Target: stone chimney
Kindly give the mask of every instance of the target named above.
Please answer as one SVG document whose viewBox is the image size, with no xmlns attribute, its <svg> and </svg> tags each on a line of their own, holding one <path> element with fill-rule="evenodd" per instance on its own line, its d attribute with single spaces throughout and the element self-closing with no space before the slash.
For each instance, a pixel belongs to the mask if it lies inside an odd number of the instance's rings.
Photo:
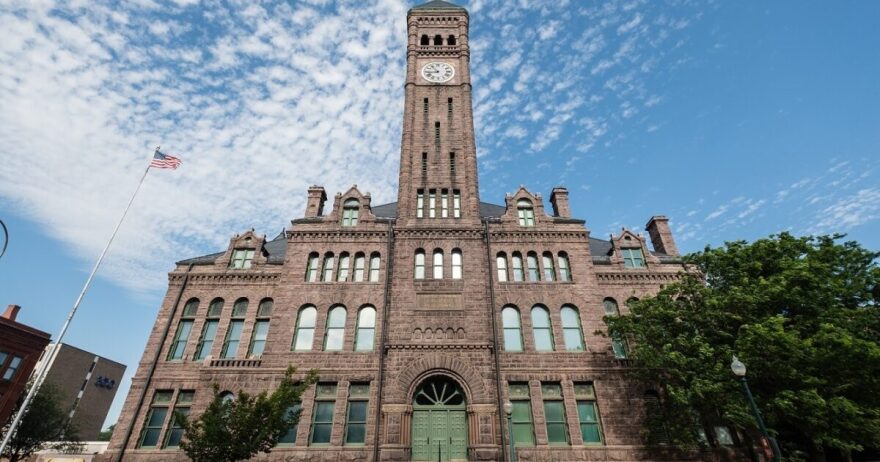
<svg viewBox="0 0 880 462">
<path fill-rule="evenodd" d="M 668 224 L 669 220 L 666 216 L 658 215 L 651 218 L 647 224 L 646 227 L 653 245 L 654 251 L 671 256 L 680 256 L 678 251 Z"/>
<path fill-rule="evenodd" d="M 7 319 L 11 321 L 15 321 L 18 314 L 21 308 L 21 306 L 13 304 L 10 304 L 5 311 L 2 316 L 2 317 Z"/>
<path fill-rule="evenodd" d="M 324 188 L 320 186 L 314 186 L 314 185 L 308 188 L 308 195 L 307 208 L 305 213 L 305 217 L 318 217 L 323 215 L 323 208 L 327 197 Z"/>
<path fill-rule="evenodd" d="M 553 216 L 557 217 L 570 218 L 571 214 L 568 198 L 568 190 L 563 187 L 555 187 L 551 193 L 550 200 L 553 210 Z"/>
</svg>

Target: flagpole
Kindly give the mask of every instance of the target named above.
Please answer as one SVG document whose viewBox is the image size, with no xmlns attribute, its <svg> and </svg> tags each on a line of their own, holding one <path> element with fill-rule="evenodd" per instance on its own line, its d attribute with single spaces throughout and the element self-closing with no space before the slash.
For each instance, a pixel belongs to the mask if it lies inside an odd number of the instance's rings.
<svg viewBox="0 0 880 462">
<path fill-rule="evenodd" d="M 77 310 L 105 256 L 144 181 L 150 169 L 149 163 L 137 186 L 103 250 L 98 258 L 65 321 L 55 341 L 55 346 L 51 348 L 51 352 L 39 369 L 35 378 L 11 425 L 7 431 L 0 446 L 0 455 L 2 455 L 30 404 L 46 377 L 49 367 L 54 361 L 60 349 L 59 347 Z M 159 152 L 159 146 L 155 150 Z"/>
</svg>

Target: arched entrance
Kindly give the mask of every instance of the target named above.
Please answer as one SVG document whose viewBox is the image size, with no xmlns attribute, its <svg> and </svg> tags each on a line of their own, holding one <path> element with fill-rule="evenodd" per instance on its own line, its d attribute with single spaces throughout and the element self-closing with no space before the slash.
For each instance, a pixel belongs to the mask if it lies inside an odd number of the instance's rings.
<svg viewBox="0 0 880 462">
<path fill-rule="evenodd" d="M 446 376 L 433 376 L 426 379 L 417 387 L 413 397 L 412 434 L 412 460 L 439 461 L 467 460 L 468 432 L 466 410 L 467 404 L 464 392 L 458 383 Z"/>
</svg>

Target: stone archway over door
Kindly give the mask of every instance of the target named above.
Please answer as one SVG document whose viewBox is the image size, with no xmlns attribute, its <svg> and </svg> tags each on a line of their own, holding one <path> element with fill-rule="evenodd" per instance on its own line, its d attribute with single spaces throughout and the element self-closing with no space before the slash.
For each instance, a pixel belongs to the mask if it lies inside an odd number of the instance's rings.
<svg viewBox="0 0 880 462">
<path fill-rule="evenodd" d="M 411 440 L 412 444 L 412 460 L 438 461 L 450 461 L 467 460 L 468 433 L 465 395 L 460 385 L 447 376 L 432 376 L 423 381 L 416 390 L 413 399 L 413 407 Z"/>
</svg>

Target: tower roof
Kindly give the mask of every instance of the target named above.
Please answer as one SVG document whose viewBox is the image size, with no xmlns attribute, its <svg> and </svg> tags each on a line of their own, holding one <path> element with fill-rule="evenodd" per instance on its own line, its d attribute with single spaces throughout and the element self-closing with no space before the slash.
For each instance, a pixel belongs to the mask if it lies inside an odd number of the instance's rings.
<svg viewBox="0 0 880 462">
<path fill-rule="evenodd" d="M 426 3 L 419 5 L 413 7 L 410 11 L 415 10 L 450 10 L 448 9 L 457 10 L 467 10 L 464 8 L 459 6 L 443 0 L 431 0 Z"/>
</svg>

